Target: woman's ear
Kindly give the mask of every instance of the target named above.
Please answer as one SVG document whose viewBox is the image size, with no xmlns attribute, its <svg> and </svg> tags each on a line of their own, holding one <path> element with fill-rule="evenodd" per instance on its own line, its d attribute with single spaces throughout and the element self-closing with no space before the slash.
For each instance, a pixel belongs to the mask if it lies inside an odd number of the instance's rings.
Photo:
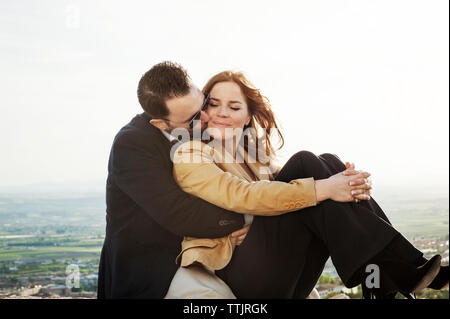
<svg viewBox="0 0 450 319">
<path fill-rule="evenodd" d="M 160 119 L 152 119 L 148 122 L 152 125 L 161 130 L 167 130 L 168 128 L 167 123 L 164 121 Z"/>
</svg>

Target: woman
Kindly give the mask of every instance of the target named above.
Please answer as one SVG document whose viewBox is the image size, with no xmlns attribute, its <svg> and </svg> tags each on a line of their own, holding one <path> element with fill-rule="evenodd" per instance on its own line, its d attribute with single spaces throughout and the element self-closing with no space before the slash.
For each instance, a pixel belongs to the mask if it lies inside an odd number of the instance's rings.
<svg viewBox="0 0 450 319">
<path fill-rule="evenodd" d="M 229 238 L 209 239 L 184 238 L 180 255 L 182 268 L 200 264 L 207 269 L 216 273 L 231 289 L 238 298 L 305 298 L 310 293 L 322 271 L 326 261 L 330 255 L 343 283 L 350 288 L 364 281 L 366 264 L 377 264 L 381 270 L 381 288 L 375 291 L 380 298 L 400 290 L 405 296 L 428 287 L 440 289 L 448 283 L 448 270 L 440 267 L 440 256 L 436 255 L 429 261 L 391 226 L 379 206 L 372 200 L 360 203 L 351 203 L 350 189 L 347 184 L 350 177 L 338 174 L 346 169 L 345 165 L 335 156 L 326 153 L 318 157 L 309 152 L 300 152 L 293 156 L 280 171 L 273 166 L 273 148 L 270 136 L 277 127 L 269 103 L 251 83 L 242 74 L 225 71 L 216 75 L 207 83 L 203 91 L 210 98 L 206 112 L 209 117 L 207 132 L 210 137 L 209 143 L 194 141 L 183 144 L 175 154 L 174 163 L 174 176 L 183 190 L 219 206 L 245 215 L 246 224 L 253 224 L 242 245 L 236 247 Z M 316 184 L 328 185 L 342 189 L 342 195 L 334 198 L 317 192 Z M 352 194 L 364 198 L 365 189 L 358 189 Z M 262 135 L 260 128 L 266 128 L 268 135 Z M 369 177 L 364 173 L 360 173 L 362 177 Z"/>
</svg>

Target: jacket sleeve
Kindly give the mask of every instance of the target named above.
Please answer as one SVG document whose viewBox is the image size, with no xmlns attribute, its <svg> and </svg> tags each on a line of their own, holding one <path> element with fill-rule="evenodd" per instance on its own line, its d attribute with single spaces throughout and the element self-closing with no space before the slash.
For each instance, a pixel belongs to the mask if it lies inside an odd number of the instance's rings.
<svg viewBox="0 0 450 319">
<path fill-rule="evenodd" d="M 264 181 L 249 182 L 221 169 L 214 161 L 214 150 L 205 144 L 198 141 L 192 141 L 182 145 L 174 155 L 174 177 L 183 190 L 193 195 L 201 198 L 213 204 L 236 212 L 257 215 L 277 215 L 316 205 L 316 197 L 313 177 L 293 180 L 289 183 L 274 181 Z"/>
<path fill-rule="evenodd" d="M 173 178 L 173 172 L 169 157 L 165 158 L 154 148 L 146 146 L 148 142 L 139 141 L 135 136 L 121 136 L 113 145 L 110 169 L 114 171 L 115 182 L 119 188 L 147 213 L 150 217 L 167 230 L 179 236 L 186 236 L 216 238 L 225 236 L 242 227 L 244 222 L 242 216 L 226 210 L 182 191 Z"/>
</svg>

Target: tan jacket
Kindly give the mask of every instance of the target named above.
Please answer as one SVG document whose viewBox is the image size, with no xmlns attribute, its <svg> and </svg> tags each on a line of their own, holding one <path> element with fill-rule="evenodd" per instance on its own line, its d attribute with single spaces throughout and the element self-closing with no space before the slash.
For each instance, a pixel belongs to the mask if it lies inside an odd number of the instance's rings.
<svg viewBox="0 0 450 319">
<path fill-rule="evenodd" d="M 219 150 L 199 141 L 191 141 L 182 144 L 174 153 L 174 178 L 184 191 L 201 198 L 215 205 L 238 213 L 268 216 L 274 216 L 312 206 L 317 204 L 313 178 L 296 179 L 288 183 L 273 181 L 274 175 L 274 166 L 260 164 L 254 160 L 240 147 L 237 151 L 243 154 L 245 162 L 258 180 L 253 181 L 251 176 L 245 170 L 229 153 Z M 234 248 L 229 236 L 221 238 L 199 238 L 185 237 L 182 243 L 182 249 L 176 261 L 181 257 L 181 266 L 186 267 L 196 262 L 200 263 L 212 270 L 222 269 L 230 262 Z"/>
</svg>

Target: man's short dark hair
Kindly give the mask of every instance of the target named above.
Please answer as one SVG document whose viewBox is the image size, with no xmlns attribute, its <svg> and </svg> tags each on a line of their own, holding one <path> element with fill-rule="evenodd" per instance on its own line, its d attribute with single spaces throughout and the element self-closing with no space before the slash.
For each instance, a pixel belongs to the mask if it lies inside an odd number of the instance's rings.
<svg viewBox="0 0 450 319">
<path fill-rule="evenodd" d="M 180 65 L 176 63 L 165 61 L 154 66 L 142 76 L 139 82 L 137 93 L 139 101 L 144 111 L 153 118 L 161 118 L 167 116 L 169 112 L 165 101 L 171 98 L 184 96 L 188 94 L 191 86 L 190 78 L 184 68 Z"/>
</svg>

